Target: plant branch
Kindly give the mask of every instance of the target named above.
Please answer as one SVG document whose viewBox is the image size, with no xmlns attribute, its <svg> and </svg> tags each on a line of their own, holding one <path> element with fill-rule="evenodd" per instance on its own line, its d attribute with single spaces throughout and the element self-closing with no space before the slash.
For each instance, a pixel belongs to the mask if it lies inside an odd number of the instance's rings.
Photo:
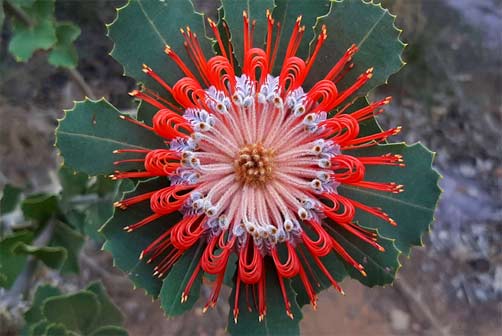
<svg viewBox="0 0 502 336">
<path fill-rule="evenodd" d="M 93 92 L 91 88 L 87 83 L 84 78 L 79 71 L 75 68 L 66 68 L 67 71 L 70 76 L 70 77 L 84 94 L 86 96 L 92 99 L 96 99 L 96 97 Z"/>
<path fill-rule="evenodd" d="M 423 301 L 420 296 L 416 294 L 416 293 L 404 278 L 400 276 L 394 283 L 393 287 L 405 297 L 414 303 L 410 306 L 415 306 L 421 311 L 423 315 L 438 333 L 438 335 L 445 336 L 450 336 L 448 328 L 445 324 L 438 320 L 428 307 Z"/>
<path fill-rule="evenodd" d="M 34 23 L 27 13 L 22 9 L 17 6 L 12 4 L 8 1 L 4 1 L 4 7 L 7 13 L 8 13 L 13 16 L 20 21 L 25 25 L 29 27 L 33 27 Z"/>
</svg>

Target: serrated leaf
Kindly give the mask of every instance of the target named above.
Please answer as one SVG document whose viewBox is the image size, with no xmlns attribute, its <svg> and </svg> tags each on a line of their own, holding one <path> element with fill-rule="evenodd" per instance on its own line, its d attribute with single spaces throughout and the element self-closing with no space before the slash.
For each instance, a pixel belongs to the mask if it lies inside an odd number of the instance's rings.
<svg viewBox="0 0 502 336">
<path fill-rule="evenodd" d="M 9 184 L 6 184 L 3 189 L 2 194 L 0 201 L 0 215 L 4 215 L 10 212 L 14 211 L 18 204 L 22 193 L 22 189 Z"/>
<path fill-rule="evenodd" d="M 46 265 L 51 268 L 55 269 L 59 269 L 63 264 L 67 257 L 67 252 L 65 248 L 57 246 L 56 247 L 52 246 L 35 246 L 24 243 L 18 243 L 13 249 L 13 253 L 17 255 L 31 255 L 42 261 Z"/>
<path fill-rule="evenodd" d="M 58 199 L 55 195 L 42 193 L 44 194 L 37 194 L 28 196 L 22 203 L 21 206 L 24 216 L 28 218 L 36 220 L 42 222 L 46 221 L 57 214 L 59 210 Z"/>
<path fill-rule="evenodd" d="M 330 12 L 318 20 L 315 33 L 319 33 L 322 25 L 326 25 L 328 37 L 319 54 L 313 69 L 321 70 L 312 72 L 327 74 L 331 68 L 343 55 L 352 44 L 356 44 L 360 49 L 353 58 L 354 67 L 337 85 L 339 90 L 349 87 L 357 80 L 358 76 L 373 66 L 374 72 L 372 79 L 357 92 L 362 96 L 370 90 L 386 82 L 389 76 L 397 72 L 404 65 L 401 55 L 405 45 L 399 39 L 400 31 L 394 25 L 394 17 L 387 10 L 382 8 L 380 4 L 358 0 L 336 0 L 332 2 Z"/>
<path fill-rule="evenodd" d="M 66 112 L 65 116 L 60 122 L 56 131 L 57 145 L 67 165 L 89 175 L 109 174 L 114 172 L 117 168 L 113 161 L 135 157 L 134 155 L 124 154 L 116 155 L 111 152 L 117 149 L 131 148 L 136 149 L 151 149 L 164 148 L 165 145 L 160 137 L 141 127 L 119 118 L 120 114 L 118 110 L 103 99 L 98 101 L 92 101 L 88 100 L 76 103 L 74 108 Z M 144 165 L 140 163 L 120 164 L 121 170 L 144 169 Z"/>
<path fill-rule="evenodd" d="M 90 334 L 90 336 L 128 336 L 128 333 L 126 329 L 116 326 L 106 326 L 97 329 Z"/>
<path fill-rule="evenodd" d="M 328 231 L 337 242 L 341 244 L 348 253 L 350 255 L 363 266 L 367 275 L 366 277 L 349 264 L 344 262 L 347 271 L 351 277 L 356 279 L 365 285 L 371 287 L 378 285 L 381 286 L 392 283 L 400 266 L 399 260 L 398 260 L 400 253 L 395 246 L 392 240 L 378 236 L 378 243 L 385 249 L 384 253 L 379 251 L 375 248 L 354 236 L 354 235 L 348 232 L 339 225 L 326 218 L 327 225 L 331 226 L 333 230 Z"/>
<path fill-rule="evenodd" d="M 306 29 L 304 33 L 303 38 L 296 54 L 299 58 L 307 59 L 309 52 L 309 44 L 314 37 L 314 28 L 317 18 L 328 13 L 330 6 L 330 0 L 318 0 L 314 1 L 308 0 L 275 0 L 276 7 L 273 12 L 273 17 L 276 22 L 280 22 L 281 26 L 281 33 L 278 51 L 273 73 L 279 76 L 283 61 L 294 25 L 298 16 L 302 15 L 302 24 Z"/>
<path fill-rule="evenodd" d="M 101 309 L 98 298 L 94 293 L 87 291 L 82 291 L 77 293 L 65 296 L 52 297 L 45 300 L 42 309 L 43 314 L 49 323 L 59 323 L 65 326 L 70 331 L 75 332 L 81 335 L 85 335 L 89 334 L 94 330 L 96 320 L 100 313 Z"/>
<path fill-rule="evenodd" d="M 13 250 L 16 245 L 20 243 L 30 243 L 33 239 L 33 232 L 24 231 L 22 232 L 17 232 L 12 235 L 0 240 L 0 287 L 10 288 L 18 275 L 23 270 L 27 257 L 22 255 L 15 255 Z"/>
<path fill-rule="evenodd" d="M 94 282 L 85 289 L 94 293 L 97 297 L 101 307 L 100 314 L 95 324 L 96 328 L 100 327 L 109 326 L 121 326 L 123 322 L 122 314 L 118 308 L 111 302 L 101 282 Z"/>
<path fill-rule="evenodd" d="M 127 5 L 119 9 L 115 20 L 108 28 L 110 37 L 115 44 L 111 54 L 124 68 L 124 74 L 134 78 L 148 87 L 161 93 L 166 91 L 142 71 L 142 63 L 147 64 L 165 80 L 168 84 L 172 85 L 184 75 L 175 64 L 164 52 L 165 45 L 169 45 L 181 58 L 194 74 L 198 72 L 185 51 L 184 40 L 180 32 L 180 28 L 190 27 L 191 31 L 196 33 L 202 49 L 206 56 L 212 55 L 211 42 L 205 38 L 205 32 L 203 16 L 195 11 L 190 0 L 177 0 L 155 1 L 136 0 L 129 1 Z"/>
<path fill-rule="evenodd" d="M 238 324 L 234 323 L 233 311 L 235 296 L 235 289 L 234 287 L 229 299 L 230 310 L 227 330 L 233 335 L 275 335 L 279 334 L 284 335 L 300 335 L 299 323 L 302 318 L 302 312 L 296 302 L 296 294 L 291 287 L 289 279 L 284 279 L 285 287 L 289 298 L 291 302 L 291 310 L 295 319 L 290 319 L 286 313 L 281 290 L 278 281 L 274 263 L 267 256 L 265 260 L 266 276 L 266 293 L 267 313 L 263 321 L 259 323 L 258 316 L 258 312 L 253 308 L 258 306 L 251 294 L 247 299 L 245 285 L 241 284 L 239 300 L 239 307 Z M 248 301 L 253 310 L 252 312 L 248 311 Z"/>
<path fill-rule="evenodd" d="M 81 31 L 79 27 L 69 22 L 58 23 L 56 27 L 56 34 L 57 42 L 54 44 L 49 53 L 48 58 L 49 63 L 55 66 L 69 68 L 75 68 L 78 62 L 78 55 L 75 47 L 73 43 L 78 37 L 80 35 Z"/>
<path fill-rule="evenodd" d="M 79 252 L 84 242 L 84 237 L 78 232 L 72 229 L 67 225 L 61 222 L 57 222 L 54 231 L 53 236 L 49 244 L 50 246 L 61 247 L 65 248 L 67 251 L 67 257 L 61 269 L 61 273 L 78 273 L 80 269 L 78 261 Z"/>
<path fill-rule="evenodd" d="M 273 0 L 247 1 L 249 0 L 222 0 L 222 4 L 224 13 L 224 20 L 228 25 L 231 35 L 231 41 L 237 61 L 242 65 L 243 57 L 243 43 L 244 39 L 243 26 L 243 11 L 246 11 L 249 18 L 250 25 L 255 19 L 256 23 L 254 30 L 254 42 L 253 46 L 263 48 L 266 39 L 267 25 L 266 13 L 267 9 L 271 12 L 273 11 L 275 6 Z"/>
<path fill-rule="evenodd" d="M 27 336 L 31 327 L 39 321 L 44 318 L 42 312 L 42 306 L 46 299 L 55 296 L 61 295 L 60 290 L 56 287 L 48 285 L 42 285 L 37 288 L 34 296 L 30 309 L 25 312 L 24 317 L 25 321 L 25 325 L 22 331 L 22 336 Z"/>
<path fill-rule="evenodd" d="M 39 336 L 44 334 L 50 323 L 46 320 L 44 319 L 39 321 L 30 327 L 28 334 L 30 336 Z"/>
<path fill-rule="evenodd" d="M 152 127 L 153 123 L 153 116 L 158 112 L 158 108 L 155 107 L 143 101 L 141 101 L 138 106 L 137 111 L 137 119 L 144 122 Z"/>
<path fill-rule="evenodd" d="M 37 49 L 45 50 L 51 48 L 56 41 L 56 37 L 54 14 L 54 0 L 37 0 L 30 6 L 23 9 L 33 22 L 32 26 L 27 26 L 22 22 L 13 17 L 12 24 L 13 35 L 10 41 L 8 49 L 15 57 L 17 61 L 25 61 L 29 59 Z"/>
<path fill-rule="evenodd" d="M 182 218 L 181 214 L 177 212 L 154 221 L 139 229 L 129 233 L 123 230 L 124 227 L 138 222 L 153 213 L 151 212 L 149 201 L 146 201 L 130 207 L 125 211 L 119 209 L 115 209 L 113 216 L 103 227 L 100 231 L 105 235 L 106 241 L 103 248 L 112 253 L 116 265 L 122 270 L 127 273 L 132 281 L 138 286 L 144 288 L 152 297 L 157 297 L 160 291 L 162 284 L 162 280 L 152 276 L 154 265 L 148 264 L 143 260 L 139 260 L 140 253 L 145 248 L 163 233 Z M 169 181 L 163 178 L 157 178 L 139 183 L 133 191 L 124 194 L 125 199 L 131 197 L 167 187 L 169 185 Z"/>
<path fill-rule="evenodd" d="M 202 272 L 200 269 L 189 294 L 188 295 L 188 300 L 182 303 L 181 300 L 182 294 L 184 290 L 199 262 L 203 252 L 203 244 L 198 244 L 185 252 L 172 268 L 163 282 L 160 294 L 160 299 L 161 305 L 165 312 L 169 316 L 174 316 L 179 315 L 192 308 L 195 303 L 198 299 L 202 280 Z"/>
<path fill-rule="evenodd" d="M 387 144 L 364 149 L 347 151 L 347 154 L 357 156 L 376 156 L 390 153 L 402 155 L 406 166 L 405 168 L 386 166 L 367 166 L 365 180 L 380 182 L 393 182 L 404 185 L 404 192 L 396 194 L 381 192 L 345 185 L 340 186 L 338 190 L 340 194 L 370 206 L 380 207 L 398 223 L 395 227 L 384 221 L 362 211 L 356 211 L 355 220 L 364 227 L 377 229 L 380 235 L 395 240 L 396 247 L 405 254 L 409 254 L 411 246 L 418 246 L 422 244 L 422 235 L 429 229 L 440 192 L 438 185 L 439 175 L 431 166 L 434 154 L 420 144 L 415 144 L 410 146 L 403 144 Z"/>
</svg>

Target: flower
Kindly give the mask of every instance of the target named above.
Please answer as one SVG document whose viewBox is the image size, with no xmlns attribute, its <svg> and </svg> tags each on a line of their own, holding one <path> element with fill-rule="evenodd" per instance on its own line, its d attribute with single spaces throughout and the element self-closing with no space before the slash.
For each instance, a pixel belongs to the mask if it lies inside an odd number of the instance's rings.
<svg viewBox="0 0 502 336">
<path fill-rule="evenodd" d="M 162 278 L 185 252 L 199 242 L 205 243 L 204 251 L 182 295 L 182 302 L 187 300 L 192 285 L 200 272 L 215 275 L 216 281 L 206 309 L 216 304 L 231 254 L 237 254 L 236 293 L 233 312 L 236 323 L 239 312 L 239 291 L 252 287 L 257 296 L 258 316 L 261 321 L 267 312 L 265 272 L 267 263 L 275 267 L 286 313 L 292 318 L 290 299 L 284 285 L 284 279 L 299 277 L 314 307 L 317 297 L 303 262 L 302 246 L 337 290 L 343 291 L 320 259 L 333 251 L 366 277 L 364 267 L 347 252 L 331 233 L 333 225 L 338 225 L 349 233 L 380 251 L 384 250 L 377 240 L 377 235 L 354 222 L 356 208 L 386 221 L 391 225 L 397 225 L 383 210 L 353 200 L 338 193 L 338 187 L 343 184 L 380 192 L 401 193 L 404 186 L 391 182 L 386 183 L 365 180 L 365 168 L 374 165 L 404 167 L 402 156 L 389 153 L 379 156 L 356 157 L 349 154 L 350 150 L 373 146 L 398 133 L 399 127 L 369 135 L 360 135 L 360 123 L 382 112 L 382 107 L 390 103 L 390 96 L 349 114 L 344 112 L 353 105 L 353 94 L 372 78 L 373 68 L 368 69 L 348 88 L 339 93 L 337 84 L 353 66 L 352 59 L 358 48 L 353 44 L 326 75 L 305 92 L 304 84 L 322 46 L 328 37 L 326 27 L 322 27 L 311 55 L 306 61 L 296 56 L 305 29 L 298 17 L 283 60 L 277 60 L 278 41 L 271 39 L 278 27 L 270 13 L 266 13 L 268 24 L 267 41 L 264 49 L 252 45 L 254 26 L 244 11 L 243 16 L 244 39 L 242 70 L 237 70 L 229 42 L 223 39 L 216 24 L 208 20 L 222 54 L 207 59 L 202 51 L 196 34 L 187 27 L 181 30 L 187 52 L 199 73 L 193 73 L 174 50 L 167 45 L 164 52 L 185 74 L 173 85 L 168 84 L 148 65 L 143 65 L 143 71 L 161 85 L 174 100 L 167 100 L 147 89 L 133 91 L 131 95 L 157 108 L 152 127 L 125 115 L 121 117 L 153 132 L 166 140 L 167 147 L 151 150 L 124 148 L 113 153 L 138 153 L 138 159 L 117 160 L 116 165 L 131 161 L 144 162 L 144 171 L 116 171 L 112 179 L 166 177 L 172 182 L 163 189 L 128 198 L 116 203 L 116 207 L 124 210 L 140 202 L 149 201 L 153 214 L 123 229 L 131 232 L 173 212 L 181 212 L 184 217 L 144 249 L 139 257 L 149 263 L 156 263 L 155 275 Z M 275 63 L 283 61 L 279 76 L 271 75 Z"/>
</svg>

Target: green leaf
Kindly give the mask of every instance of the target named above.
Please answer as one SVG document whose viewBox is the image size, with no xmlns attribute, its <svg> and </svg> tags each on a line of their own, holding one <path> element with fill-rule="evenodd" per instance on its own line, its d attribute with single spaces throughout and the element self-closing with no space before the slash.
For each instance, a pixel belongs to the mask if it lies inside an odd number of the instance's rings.
<svg viewBox="0 0 502 336">
<path fill-rule="evenodd" d="M 327 219 L 326 222 L 333 230 L 328 231 L 338 243 L 340 243 L 347 252 L 357 261 L 364 266 L 365 271 L 367 275 L 366 277 L 349 264 L 344 262 L 347 271 L 351 277 L 356 279 L 365 285 L 371 287 L 378 285 L 382 286 L 388 284 L 392 283 L 400 266 L 399 260 L 398 260 L 400 253 L 395 246 L 392 240 L 378 236 L 378 242 L 386 251 L 381 252 L 367 243 L 359 239 L 352 234 L 348 232 L 339 225 Z"/>
<path fill-rule="evenodd" d="M 130 207 L 126 210 L 115 209 L 113 216 L 103 227 L 100 231 L 105 235 L 106 241 L 103 248 L 112 253 L 116 265 L 122 270 L 128 274 L 131 279 L 136 285 L 145 289 L 152 297 L 157 297 L 160 291 L 162 284 L 162 280 L 152 276 L 154 265 L 148 264 L 143 260 L 139 260 L 140 252 L 183 217 L 177 212 L 154 221 L 139 229 L 129 233 L 122 229 L 137 222 L 152 214 L 148 200 Z M 169 181 L 163 178 L 156 178 L 139 183 L 135 190 L 124 194 L 124 198 L 132 197 L 169 186 Z"/>
<path fill-rule="evenodd" d="M 276 22 L 280 22 L 281 26 L 281 33 L 278 51 L 273 73 L 279 76 L 283 61 L 294 25 L 298 16 L 302 16 L 302 23 L 306 28 L 300 46 L 296 55 L 303 59 L 307 59 L 309 52 L 309 44 L 314 37 L 314 28 L 317 18 L 328 13 L 330 6 L 330 0 L 318 0 L 314 1 L 308 0 L 275 0 L 276 7 L 273 12 L 273 17 Z"/>
<path fill-rule="evenodd" d="M 153 116 L 158 112 L 158 108 L 155 107 L 143 101 L 141 101 L 138 106 L 137 113 L 137 119 L 144 122 L 152 127 L 153 123 Z"/>
<path fill-rule="evenodd" d="M 79 269 L 78 256 L 81 248 L 84 242 L 84 238 L 81 234 L 76 231 L 72 229 L 67 225 L 61 222 L 57 222 L 54 233 L 49 245 L 55 247 L 64 247 L 67 251 L 67 258 L 62 267 L 61 270 L 62 273 L 78 273 L 80 268 Z"/>
<path fill-rule="evenodd" d="M 96 329 L 95 332 L 94 330 L 90 336 L 128 336 L 128 331 L 123 328 L 116 326 L 107 326 Z"/>
<path fill-rule="evenodd" d="M 370 206 L 380 207 L 398 223 L 395 227 L 384 221 L 362 211 L 356 211 L 355 219 L 364 227 L 377 229 L 380 235 L 395 240 L 396 247 L 405 254 L 409 254 L 411 246 L 422 246 L 422 235 L 429 229 L 440 193 L 438 182 L 440 175 L 431 167 L 434 154 L 420 144 L 415 144 L 410 146 L 403 144 L 387 144 L 364 149 L 347 151 L 347 154 L 357 156 L 376 156 L 388 153 L 399 154 L 403 156 L 406 168 L 385 166 L 367 166 L 365 180 L 380 182 L 393 182 L 404 185 L 404 192 L 397 194 L 385 193 L 347 185 L 339 186 L 339 194 Z"/>
<path fill-rule="evenodd" d="M 79 36 L 81 32 L 80 28 L 72 23 L 58 23 L 56 29 L 56 33 L 57 41 L 54 45 L 49 53 L 48 58 L 49 63 L 55 66 L 63 67 L 68 68 L 75 68 L 78 62 L 78 55 L 75 47 L 73 43 Z"/>
<path fill-rule="evenodd" d="M 61 193 L 61 197 L 63 202 L 68 201 L 72 197 L 86 193 L 89 178 L 86 174 L 80 173 L 64 165 L 59 169 L 58 174 L 59 179 L 62 188 Z"/>
<path fill-rule="evenodd" d="M 22 193 L 22 189 L 6 183 L 2 192 L 2 196 L 0 200 L 0 216 L 8 213 L 14 211 L 18 204 Z"/>
<path fill-rule="evenodd" d="M 127 5 L 118 10 L 116 19 L 108 28 L 108 34 L 115 44 L 111 54 L 124 68 L 124 74 L 134 78 L 148 87 L 161 93 L 166 91 L 142 71 L 142 63 L 147 64 L 171 86 L 184 75 L 175 64 L 164 52 L 165 45 L 169 45 L 181 58 L 194 74 L 198 72 L 185 51 L 184 40 L 180 32 L 180 28 L 190 27 L 191 31 L 197 33 L 202 50 L 206 56 L 212 55 L 211 42 L 205 38 L 205 32 L 203 15 L 195 12 L 190 0 L 176 0 L 154 1 L 136 0 L 129 1 Z"/>
<path fill-rule="evenodd" d="M 67 252 L 65 248 L 61 247 L 55 247 L 45 246 L 39 247 L 31 245 L 26 244 L 21 242 L 16 245 L 13 249 L 13 253 L 17 255 L 31 255 L 39 259 L 46 265 L 51 268 L 55 269 L 59 269 L 63 264 L 67 257 Z"/>
<path fill-rule="evenodd" d="M 300 308 L 295 301 L 296 294 L 292 288 L 289 279 L 284 279 L 287 294 L 291 304 L 291 309 L 294 319 L 290 319 L 286 313 L 281 290 L 277 278 L 275 266 L 269 257 L 266 257 L 266 293 L 267 313 L 263 321 L 259 323 L 258 316 L 258 312 L 254 309 L 257 305 L 254 301 L 252 294 L 249 297 L 249 304 L 254 311 L 249 312 L 246 296 L 246 290 L 245 285 L 241 284 L 239 299 L 239 312 L 237 325 L 234 321 L 233 311 L 235 296 L 235 286 L 233 289 L 229 299 L 230 309 L 228 324 L 228 331 L 233 335 L 289 335 L 300 335 L 299 323 L 302 318 L 302 314 Z"/>
<path fill-rule="evenodd" d="M 68 335 L 68 332 L 66 328 L 62 324 L 58 324 L 54 323 L 55 324 L 50 324 L 46 329 L 43 335 L 44 336 L 64 336 Z"/>
<path fill-rule="evenodd" d="M 373 117 L 366 120 L 359 122 L 359 126 L 360 128 L 358 137 L 361 137 L 381 132 L 382 130 L 376 118 Z M 353 103 L 344 113 L 350 114 L 354 112 L 363 108 L 367 107 L 369 104 L 367 97 L 360 97 L 355 99 Z"/>
<path fill-rule="evenodd" d="M 382 84 L 386 83 L 389 76 L 397 72 L 404 64 L 401 57 L 402 52 L 405 46 L 399 39 L 400 32 L 394 24 L 395 16 L 391 15 L 387 10 L 382 8 L 380 4 L 358 0 L 332 1 L 330 12 L 318 20 L 316 27 L 317 35 L 323 24 L 327 26 L 328 37 L 318 56 L 314 69 L 319 69 L 323 74 L 327 74 L 331 68 L 343 55 L 352 44 L 356 44 L 360 49 L 353 58 L 354 68 L 337 84 L 338 90 L 347 88 L 357 80 L 358 76 L 373 66 L 374 72 L 372 79 L 358 91 L 360 95 L 364 95 L 370 90 Z"/>
<path fill-rule="evenodd" d="M 184 253 L 172 268 L 163 282 L 160 294 L 160 299 L 161 305 L 165 312 L 169 316 L 174 316 L 179 315 L 192 308 L 195 303 L 198 299 L 202 280 L 202 270 L 199 270 L 199 272 L 188 295 L 188 300 L 182 303 L 181 300 L 182 294 L 185 289 L 199 262 L 203 252 L 203 244 L 199 243 Z"/>
<path fill-rule="evenodd" d="M 112 303 L 107 295 L 106 291 L 101 282 L 94 282 L 88 286 L 86 290 L 94 293 L 97 297 L 101 307 L 100 315 L 96 321 L 96 327 L 109 326 L 121 326 L 123 322 L 122 314 L 118 308 Z"/>
<path fill-rule="evenodd" d="M 54 0 L 36 0 L 32 6 L 23 8 L 32 21 L 32 26 L 27 26 L 22 22 L 14 18 L 12 20 L 12 29 L 13 35 L 10 41 L 8 49 L 15 57 L 17 61 L 25 61 L 29 59 L 37 49 L 41 49 L 45 50 L 51 48 L 56 41 L 56 33 L 54 25 L 55 21 L 53 16 L 54 14 Z"/>
<path fill-rule="evenodd" d="M 32 336 L 36 336 L 43 335 L 50 324 L 47 320 L 43 319 L 32 325 L 29 331 L 29 335 Z"/>
<path fill-rule="evenodd" d="M 30 309 L 25 312 L 24 317 L 26 323 L 24 329 L 23 327 L 22 335 L 25 336 L 29 334 L 29 329 L 36 323 L 44 318 L 42 314 L 42 305 L 44 304 L 45 300 L 51 297 L 61 295 L 60 290 L 56 287 L 48 285 L 42 285 L 37 288 Z"/>
<path fill-rule="evenodd" d="M 119 118 L 120 112 L 103 99 L 98 101 L 86 100 L 82 102 L 78 102 L 72 110 L 66 111 L 65 116 L 60 122 L 56 131 L 57 145 L 67 165 L 89 175 L 109 174 L 118 169 L 113 163 L 117 160 L 135 157 L 139 155 L 119 154 L 113 154 L 113 150 L 126 148 L 139 149 L 153 149 L 166 147 L 161 138 L 153 133 L 141 127 Z M 121 170 L 144 169 L 144 165 L 140 163 L 119 165 Z"/>
<path fill-rule="evenodd" d="M 42 310 L 43 314 L 49 323 L 59 323 L 65 326 L 69 331 L 73 331 L 80 335 L 86 335 L 94 330 L 96 320 L 100 313 L 101 309 L 97 296 L 93 293 L 88 291 L 82 291 L 77 293 L 65 296 L 52 297 L 47 299 L 43 305 Z"/>
<path fill-rule="evenodd" d="M 24 243 L 29 244 L 33 238 L 33 232 L 24 231 L 22 232 L 17 232 L 12 235 L 0 240 L 0 287 L 10 288 L 18 275 L 23 270 L 27 257 L 23 255 L 18 255 L 14 254 L 13 250 L 16 245 L 20 243 Z"/>
<path fill-rule="evenodd" d="M 273 11 L 275 6 L 273 0 L 262 0 L 258 1 L 240 0 L 222 0 L 222 4 L 224 13 L 225 14 L 224 19 L 230 29 L 232 46 L 239 64 L 242 64 L 243 58 L 243 43 L 244 39 L 243 26 L 243 11 L 246 11 L 248 15 L 250 24 L 254 19 L 256 22 L 254 33 L 254 41 L 253 46 L 263 48 L 266 39 L 267 25 L 266 13 L 267 9 L 271 12 Z"/>
<path fill-rule="evenodd" d="M 58 199 L 55 195 L 48 194 L 42 193 L 44 194 L 37 194 L 28 196 L 22 203 L 21 206 L 24 216 L 41 222 L 45 222 L 50 218 L 56 215 L 59 210 Z"/>
</svg>

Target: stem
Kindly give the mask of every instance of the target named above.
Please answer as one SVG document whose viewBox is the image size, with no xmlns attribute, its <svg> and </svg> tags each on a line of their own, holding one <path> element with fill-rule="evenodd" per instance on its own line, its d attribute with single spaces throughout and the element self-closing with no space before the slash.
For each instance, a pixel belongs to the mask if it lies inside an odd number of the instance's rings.
<svg viewBox="0 0 502 336">
<path fill-rule="evenodd" d="M 16 279 L 13 285 L 7 294 L 8 303 L 12 299 L 15 303 L 21 295 L 26 296 L 27 293 L 30 287 L 33 276 L 37 270 L 38 262 L 37 257 L 29 256 L 27 261 L 23 270 Z M 33 241 L 33 245 L 39 247 L 46 246 L 51 239 L 55 228 L 56 222 L 52 218 L 36 239 Z"/>
<path fill-rule="evenodd" d="M 22 9 L 17 6 L 12 4 L 8 1 L 4 1 L 4 7 L 6 11 L 7 12 L 23 23 L 25 25 L 29 27 L 33 27 L 34 23 L 27 13 Z"/>
<path fill-rule="evenodd" d="M 70 76 L 70 77 L 84 94 L 86 96 L 92 99 L 96 99 L 96 97 L 93 92 L 91 88 L 87 83 L 84 78 L 79 71 L 75 68 L 66 68 L 67 71 Z"/>
</svg>

